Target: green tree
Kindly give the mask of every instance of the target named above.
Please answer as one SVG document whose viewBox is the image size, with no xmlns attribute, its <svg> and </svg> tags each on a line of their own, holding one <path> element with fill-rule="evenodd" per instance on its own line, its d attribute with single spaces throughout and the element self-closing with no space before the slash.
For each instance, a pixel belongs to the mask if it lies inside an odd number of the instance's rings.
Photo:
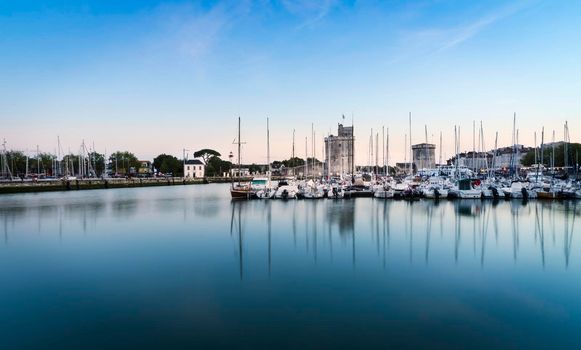
<svg viewBox="0 0 581 350">
<path fill-rule="evenodd" d="M 118 151 L 110 155 L 109 159 L 113 173 L 118 174 L 128 174 L 133 167 L 136 171 L 140 167 L 140 163 L 137 158 L 133 153 L 126 151 Z"/>
<path fill-rule="evenodd" d="M 61 169 L 62 175 L 73 175 L 77 173 L 78 173 L 78 155 L 70 154 L 63 156 L 63 158 L 61 162 Z"/>
<path fill-rule="evenodd" d="M 221 155 L 220 153 L 214 150 L 210 149 L 201 149 L 201 150 L 194 152 L 194 157 L 197 158 L 202 158 L 203 164 L 208 165 L 209 160 L 213 157 L 220 157 Z"/>
<path fill-rule="evenodd" d="M 229 172 L 233 165 L 230 161 L 223 161 L 219 156 L 215 156 L 210 158 L 209 159 L 205 170 L 206 176 L 221 176 L 225 172 Z"/>
<path fill-rule="evenodd" d="M 102 176 L 104 171 L 105 171 L 105 165 L 104 158 L 105 158 L 104 154 L 99 153 L 95 152 L 90 152 L 87 156 L 87 157 L 91 164 L 91 166 L 95 172 L 96 177 L 97 176 Z"/>
<path fill-rule="evenodd" d="M 40 156 L 41 170 L 43 170 L 45 174 L 50 175 L 48 174 L 52 175 L 54 172 L 53 166 L 55 157 L 53 154 L 47 153 L 41 153 Z"/>
<path fill-rule="evenodd" d="M 175 176 L 183 176 L 183 162 L 174 156 L 165 154 L 161 154 L 154 158 L 153 163 L 154 168 L 158 171 L 165 174 L 167 173 L 171 173 Z"/>
<path fill-rule="evenodd" d="M 547 145 L 543 147 L 542 162 L 541 159 L 541 149 L 537 147 L 537 152 L 538 162 L 546 166 L 550 166 L 553 155 L 553 149 L 551 145 Z M 569 143 L 567 149 L 567 157 L 569 166 L 574 166 L 576 163 L 577 154 L 581 154 L 581 144 L 577 143 Z M 554 152 L 555 167 L 563 167 L 565 163 L 565 144 L 561 144 L 555 147 Z M 522 157 L 521 163 L 525 166 L 529 166 L 535 163 L 535 152 L 532 150 Z"/>
<path fill-rule="evenodd" d="M 296 157 L 292 158 L 292 156 L 290 159 L 282 161 L 283 165 L 288 168 L 290 167 L 303 166 L 305 162 L 304 159 Z"/>
<path fill-rule="evenodd" d="M 13 176 L 23 176 L 26 171 L 26 157 L 23 152 L 12 150 L 6 152 L 6 159 L 8 167 Z M 1 172 L 5 169 L 0 169 Z"/>
</svg>

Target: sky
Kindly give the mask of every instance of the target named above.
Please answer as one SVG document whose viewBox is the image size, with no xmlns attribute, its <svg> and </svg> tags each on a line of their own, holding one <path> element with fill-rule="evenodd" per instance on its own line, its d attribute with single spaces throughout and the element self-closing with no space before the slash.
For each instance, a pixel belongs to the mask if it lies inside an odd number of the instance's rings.
<svg viewBox="0 0 581 350">
<path fill-rule="evenodd" d="M 454 127 L 459 125 L 461 150 L 473 149 L 473 123 L 482 124 L 486 149 L 494 148 L 496 132 L 499 146 L 511 145 L 514 112 L 521 144 L 534 145 L 534 133 L 539 144 L 543 126 L 547 142 L 555 129 L 557 141 L 563 139 L 563 124 L 568 121 L 572 142 L 581 142 L 581 2 L 555 0 L 491 1 L 292 1 L 153 1 L 149 0 L 41 1 L 0 1 L 0 138 L 6 139 L 6 148 L 33 153 L 38 145 L 42 152 L 56 152 L 58 136 L 63 150 L 77 152 L 83 141 L 98 152 L 109 154 L 117 150 L 129 150 L 142 159 L 151 159 L 162 152 L 181 157 L 185 147 L 191 159 L 193 151 L 204 148 L 216 149 L 226 159 L 231 150 L 236 155 L 237 118 L 241 117 L 242 162 L 266 163 L 266 117 L 270 118 L 270 159 L 286 159 L 291 156 L 294 128 L 296 156 L 305 157 L 305 139 L 311 157 L 313 127 L 316 156 L 322 157 L 324 136 L 337 133 L 337 123 L 355 124 L 356 164 L 367 164 L 370 134 L 379 132 L 380 165 L 383 157 L 382 128 L 389 129 L 390 162 L 403 161 L 409 132 L 408 115 L 412 113 L 411 143 L 425 142 L 427 127 L 428 141 L 438 144 L 442 132 L 442 154 L 445 159 L 454 153 Z"/>
</svg>

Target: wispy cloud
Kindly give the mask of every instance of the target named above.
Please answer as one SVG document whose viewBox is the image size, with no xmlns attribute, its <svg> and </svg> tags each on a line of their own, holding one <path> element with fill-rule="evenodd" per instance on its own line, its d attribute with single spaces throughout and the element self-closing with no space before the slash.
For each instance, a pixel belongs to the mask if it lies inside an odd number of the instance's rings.
<svg viewBox="0 0 581 350">
<path fill-rule="evenodd" d="M 232 5 L 228 3 L 219 3 L 209 8 L 204 8 L 192 4 L 166 5 L 159 7 L 155 12 L 154 16 L 156 24 L 155 37 L 165 49 L 176 50 L 194 60 L 198 60 L 209 54 L 215 47 L 224 32 L 231 28 L 235 21 L 249 11 L 249 2 L 243 1 Z"/>
<path fill-rule="evenodd" d="M 338 0 L 324 0 L 320 1 L 302 0 L 282 0 L 281 3 L 288 12 L 296 16 L 303 18 L 303 22 L 299 25 L 297 29 L 312 26 L 327 16 L 334 6 L 338 4 Z"/>
<path fill-rule="evenodd" d="M 472 22 L 456 28 L 451 28 L 442 32 L 444 32 L 443 39 L 437 51 L 443 51 L 459 45 L 469 40 L 490 26 L 497 22 L 507 18 L 525 9 L 529 4 L 523 3 L 503 8 L 479 18 Z"/>
<path fill-rule="evenodd" d="M 393 52 L 391 58 L 388 62 L 391 64 L 408 60 L 413 57 L 425 57 L 444 52 L 462 45 L 497 23 L 507 19 L 516 14 L 529 8 L 534 4 L 539 2 L 539 0 L 525 0 L 512 5 L 494 9 L 479 17 L 473 18 L 459 25 L 452 25 L 426 26 L 422 28 L 405 31 L 402 32 L 399 38 L 399 48 Z M 419 18 L 426 15 L 425 11 L 430 11 L 426 8 L 414 8 L 414 19 Z M 411 16 L 406 11 L 406 18 Z"/>
</svg>

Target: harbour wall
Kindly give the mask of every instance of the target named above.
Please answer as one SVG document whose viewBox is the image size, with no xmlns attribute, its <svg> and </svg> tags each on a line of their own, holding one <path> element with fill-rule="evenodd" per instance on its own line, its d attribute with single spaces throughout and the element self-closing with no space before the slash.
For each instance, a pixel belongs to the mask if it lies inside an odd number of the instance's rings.
<svg viewBox="0 0 581 350">
<path fill-rule="evenodd" d="M 191 185 L 207 183 L 206 179 L 199 178 L 199 179 L 171 177 L 172 178 L 115 178 L 93 179 L 55 180 L 23 181 L 18 181 L 4 182 L 0 183 L 0 194 L 58 191 L 86 190 L 95 189 L 129 188 L 138 187 L 161 186 L 187 185 Z"/>
<path fill-rule="evenodd" d="M 0 194 L 61 191 L 100 189 L 123 188 L 143 187 L 156 186 L 193 185 L 215 183 L 248 182 L 252 180 L 252 177 L 243 177 L 239 178 L 223 177 L 195 178 L 171 177 L 166 178 L 160 177 L 155 178 L 112 178 L 61 180 L 62 179 L 32 181 L 32 180 L 0 182 Z M 282 177 L 273 177 L 272 180 L 277 180 L 282 179 Z"/>
</svg>

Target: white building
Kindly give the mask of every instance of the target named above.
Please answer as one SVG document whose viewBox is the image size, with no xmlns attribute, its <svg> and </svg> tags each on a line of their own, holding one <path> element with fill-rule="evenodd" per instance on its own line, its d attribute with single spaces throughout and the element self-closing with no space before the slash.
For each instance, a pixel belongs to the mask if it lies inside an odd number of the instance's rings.
<svg viewBox="0 0 581 350">
<path fill-rule="evenodd" d="M 250 174 L 250 169 L 248 168 L 242 168 L 232 167 L 230 170 L 230 176 L 235 177 L 248 177 L 252 174 Z"/>
<path fill-rule="evenodd" d="M 184 164 L 184 177 L 188 178 L 203 178 L 205 175 L 205 166 L 200 160 L 194 159 L 192 160 L 187 160 Z"/>
</svg>

